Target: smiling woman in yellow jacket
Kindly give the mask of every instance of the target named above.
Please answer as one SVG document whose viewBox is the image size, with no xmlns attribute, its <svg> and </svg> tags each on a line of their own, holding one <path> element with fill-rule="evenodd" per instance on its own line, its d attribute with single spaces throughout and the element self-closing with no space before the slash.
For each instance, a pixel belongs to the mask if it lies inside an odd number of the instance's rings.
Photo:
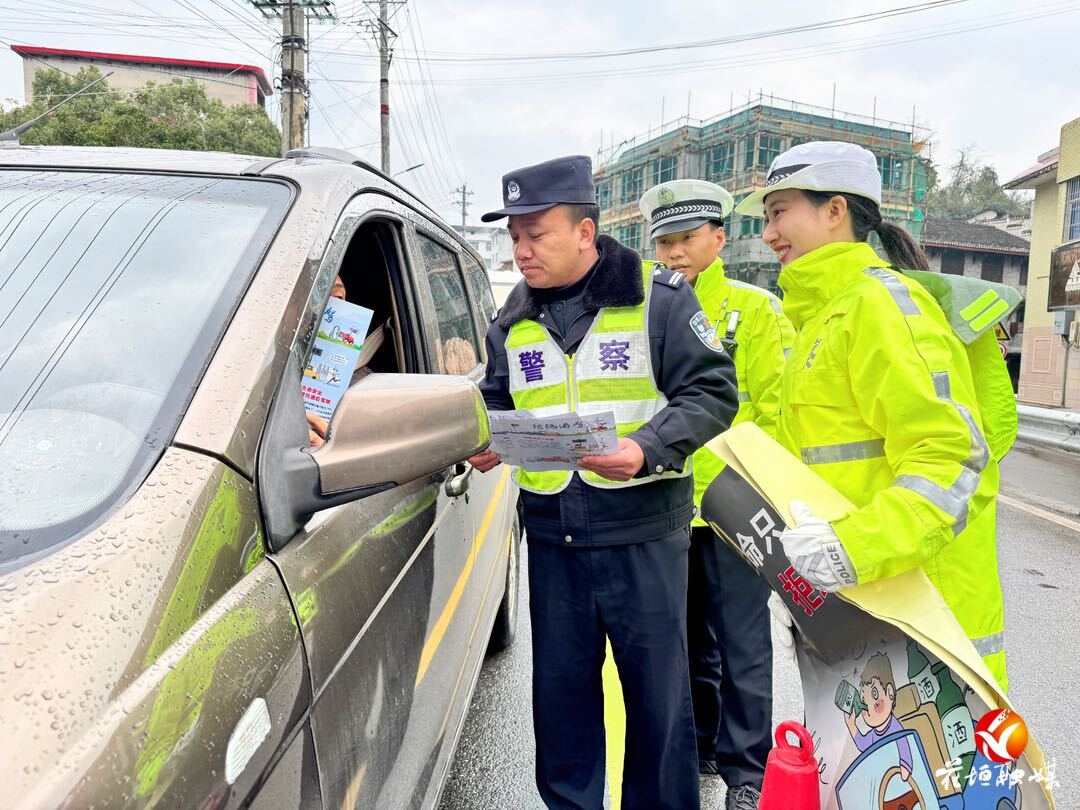
<svg viewBox="0 0 1080 810">
<path fill-rule="evenodd" d="M 928 270 L 924 253 L 906 232 L 880 218 L 881 180 L 874 154 L 851 143 L 814 142 L 794 147 L 773 161 L 765 188 L 742 201 L 736 210 L 768 220 L 762 238 L 780 257 L 784 310 L 798 331 L 781 386 L 778 440 L 858 507 L 831 525 L 815 517 L 804 504 L 792 504 L 797 524 L 782 535 L 783 548 L 799 574 L 824 592 L 880 580 L 919 566 L 933 582 L 1004 689 L 1007 685 L 1004 646 L 1004 610 L 997 565 L 995 501 L 999 482 L 998 465 L 985 437 L 984 423 L 996 415 L 981 413 L 967 351 L 934 296 L 900 271 Z M 865 240 L 876 231 L 889 260 L 881 260 Z"/>
</svg>

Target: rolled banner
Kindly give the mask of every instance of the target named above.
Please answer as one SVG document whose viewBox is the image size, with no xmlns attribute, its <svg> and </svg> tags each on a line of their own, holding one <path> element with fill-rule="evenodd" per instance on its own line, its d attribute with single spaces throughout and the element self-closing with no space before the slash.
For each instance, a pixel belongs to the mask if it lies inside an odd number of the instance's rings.
<svg viewBox="0 0 1080 810">
<path fill-rule="evenodd" d="M 1051 787 L 1055 777 L 1033 739 L 1022 748 L 1016 744 L 1028 731 L 938 592 L 920 569 L 826 595 L 797 574 L 782 550 L 780 535 L 791 520 L 788 508 L 791 499 L 803 501 L 821 518 L 834 521 L 855 507 L 753 423 L 742 423 L 707 445 L 728 464 L 703 495 L 702 516 L 719 536 L 738 552 L 747 566 L 746 574 L 762 577 L 781 598 L 793 617 L 806 723 L 814 741 L 822 810 L 917 807 L 923 810 L 998 810 L 1003 807 L 1042 810 L 1055 807 Z"/>
</svg>

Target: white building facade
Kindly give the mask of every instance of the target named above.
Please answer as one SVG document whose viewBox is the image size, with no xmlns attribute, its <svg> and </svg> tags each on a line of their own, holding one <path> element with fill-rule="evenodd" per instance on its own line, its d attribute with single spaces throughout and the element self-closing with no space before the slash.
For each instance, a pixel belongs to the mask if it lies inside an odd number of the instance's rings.
<svg viewBox="0 0 1080 810">
<path fill-rule="evenodd" d="M 505 227 L 487 226 L 476 226 L 468 225 L 464 230 L 459 226 L 453 226 L 473 248 L 480 254 L 489 273 L 493 271 L 513 271 L 513 247 L 509 234 Z"/>
</svg>

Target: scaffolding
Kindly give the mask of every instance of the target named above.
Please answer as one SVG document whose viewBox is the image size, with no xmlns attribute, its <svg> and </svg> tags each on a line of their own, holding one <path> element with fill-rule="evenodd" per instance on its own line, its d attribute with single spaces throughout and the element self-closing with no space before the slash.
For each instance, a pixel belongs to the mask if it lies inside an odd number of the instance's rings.
<svg viewBox="0 0 1080 810">
<path fill-rule="evenodd" d="M 738 199 L 764 184 L 769 164 L 779 154 L 794 145 L 814 140 L 841 140 L 861 145 L 875 153 L 883 176 L 883 215 L 907 228 L 917 238 L 921 235 L 929 162 L 922 154 L 928 150 L 931 131 L 916 124 L 914 110 L 909 124 L 870 116 L 864 116 L 810 105 L 761 93 L 739 106 L 706 120 L 681 116 L 653 130 L 616 143 L 601 145 L 594 162 L 603 229 L 649 256 L 653 247 L 644 237 L 644 224 L 637 201 L 646 188 L 678 178 L 697 177 L 721 184 Z M 734 216 L 726 224 L 730 245 L 725 251 L 725 262 L 738 278 L 775 288 L 776 260 L 760 241 L 761 220 Z"/>
<path fill-rule="evenodd" d="M 728 111 L 706 119 L 695 118 L 688 115 L 680 116 L 647 131 L 617 142 L 612 133 L 612 143 L 597 150 L 595 164 L 602 171 L 606 166 L 658 148 L 669 141 L 673 135 L 700 138 L 710 131 L 728 131 L 750 128 L 756 120 L 762 120 L 765 108 L 773 115 L 787 115 L 793 123 L 800 122 L 809 127 L 825 127 L 837 133 L 835 140 L 844 140 L 840 134 L 847 133 L 849 141 L 872 148 L 889 145 L 899 137 L 909 143 L 917 154 L 929 145 L 932 131 L 916 124 L 914 107 L 911 122 L 900 122 L 872 116 L 866 116 L 808 104 L 762 93 L 737 106 L 732 105 Z"/>
</svg>

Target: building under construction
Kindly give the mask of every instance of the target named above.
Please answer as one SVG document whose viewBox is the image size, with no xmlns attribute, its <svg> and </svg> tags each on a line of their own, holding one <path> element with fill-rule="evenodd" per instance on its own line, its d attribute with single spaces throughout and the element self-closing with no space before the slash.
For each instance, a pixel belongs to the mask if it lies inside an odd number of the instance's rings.
<svg viewBox="0 0 1080 810">
<path fill-rule="evenodd" d="M 917 239 L 921 236 L 929 162 L 922 154 L 930 134 L 921 128 L 758 95 L 757 99 L 715 118 L 702 121 L 684 118 L 659 130 L 601 150 L 596 161 L 595 178 L 601 212 L 601 230 L 650 258 L 655 254 L 637 204 L 644 190 L 659 183 L 684 178 L 706 179 L 724 186 L 738 200 L 763 184 L 771 161 L 791 146 L 814 140 L 835 140 L 857 143 L 875 152 L 883 179 L 882 215 L 908 229 Z M 761 241 L 763 220 L 735 215 L 724 225 L 729 240 L 723 256 L 729 275 L 775 290 L 779 267 L 773 253 Z"/>
</svg>

